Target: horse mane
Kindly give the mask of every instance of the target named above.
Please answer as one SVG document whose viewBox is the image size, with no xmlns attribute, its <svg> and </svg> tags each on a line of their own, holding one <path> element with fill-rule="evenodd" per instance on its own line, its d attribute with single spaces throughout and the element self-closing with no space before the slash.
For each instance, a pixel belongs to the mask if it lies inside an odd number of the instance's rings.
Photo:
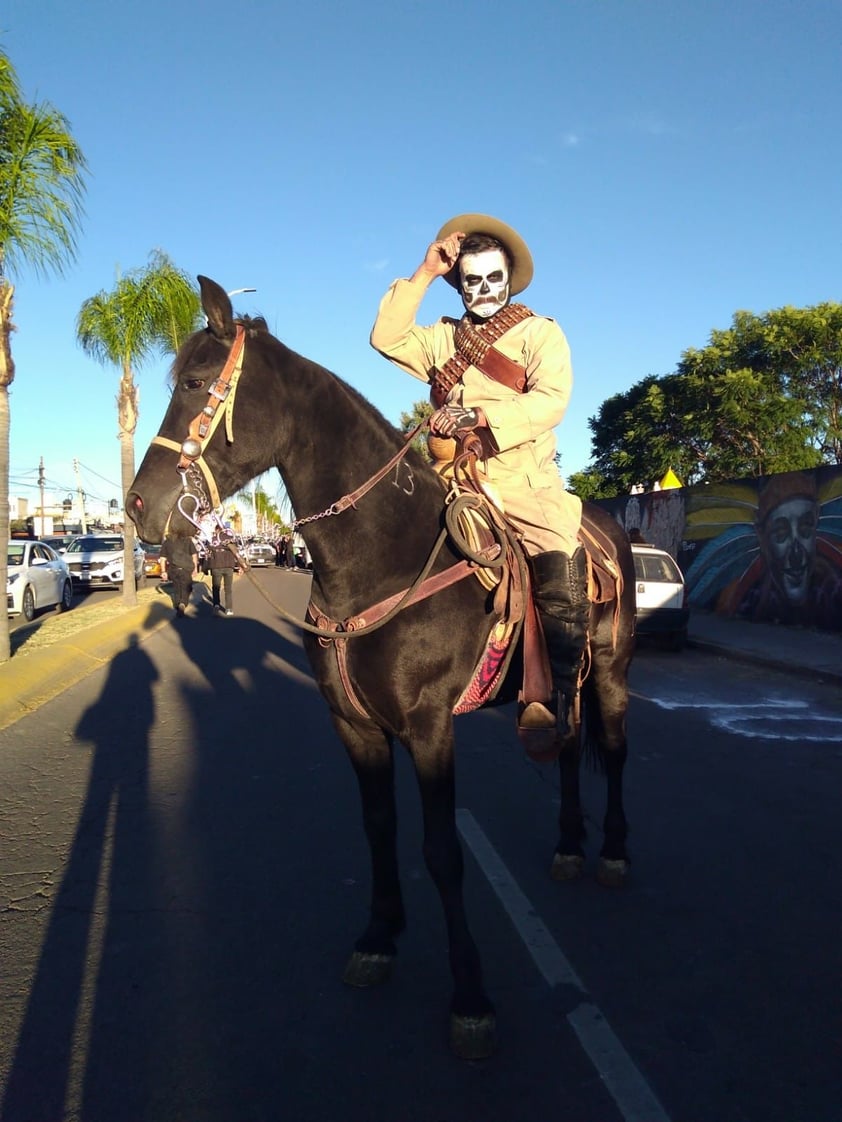
<svg viewBox="0 0 842 1122">
<path fill-rule="evenodd" d="M 268 324 L 264 316 L 251 316 L 245 315 L 240 317 L 235 317 L 234 322 L 243 326 L 248 336 L 253 337 L 261 333 L 269 334 Z"/>
<path fill-rule="evenodd" d="M 333 372 L 315 361 L 292 351 L 270 332 L 264 316 L 245 316 L 235 317 L 234 322 L 243 326 L 249 338 L 264 336 L 274 340 L 301 361 L 330 378 L 342 392 L 355 401 L 369 417 L 390 429 L 399 443 L 406 439 L 406 434 L 386 418 L 379 409 L 358 390 Z M 174 389 L 181 371 L 193 365 L 202 365 L 204 360 L 202 352 L 209 340 L 218 343 L 206 327 L 192 334 L 185 342 L 174 359 L 169 374 L 168 381 L 170 389 Z M 214 352 L 213 361 L 218 360 L 218 354 Z M 206 361 L 212 361 L 209 355 Z"/>
<path fill-rule="evenodd" d="M 199 354 L 203 344 L 213 337 L 207 327 L 193 333 L 183 344 L 176 355 L 171 366 L 168 377 L 168 383 L 171 390 L 175 387 L 179 373 L 194 362 L 201 363 L 202 359 Z M 270 335 L 266 319 L 262 316 L 248 316 L 236 317 L 234 322 L 243 326 L 248 337 L 255 337 L 262 334 Z"/>
</svg>

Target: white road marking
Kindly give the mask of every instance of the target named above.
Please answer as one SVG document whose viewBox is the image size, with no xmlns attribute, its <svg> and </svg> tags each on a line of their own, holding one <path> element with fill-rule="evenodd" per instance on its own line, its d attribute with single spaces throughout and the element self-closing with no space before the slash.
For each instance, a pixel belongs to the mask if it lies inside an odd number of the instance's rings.
<svg viewBox="0 0 842 1122">
<path fill-rule="evenodd" d="M 583 999 L 567 1016 L 568 1021 L 626 1122 L 670 1122 L 669 1118 L 647 1082 L 633 1062 L 555 940 L 541 920 L 469 810 L 460 808 L 456 812 L 457 827 L 498 897 L 544 978 L 551 987 L 564 985 L 574 987 Z"/>
<path fill-rule="evenodd" d="M 799 698 L 771 698 L 745 703 L 724 703 L 715 697 L 707 698 L 696 696 L 686 700 L 678 696 L 667 697 L 642 694 L 635 691 L 632 695 L 670 712 L 686 709 L 707 711 L 712 726 L 746 738 L 805 742 L 842 743 L 842 719 L 839 715 L 814 711 L 809 702 Z"/>
</svg>

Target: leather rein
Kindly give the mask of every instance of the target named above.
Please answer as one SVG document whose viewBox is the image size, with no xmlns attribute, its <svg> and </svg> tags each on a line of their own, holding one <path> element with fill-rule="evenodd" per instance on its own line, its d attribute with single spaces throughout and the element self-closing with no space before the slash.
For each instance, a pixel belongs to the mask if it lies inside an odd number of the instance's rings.
<svg viewBox="0 0 842 1122">
<path fill-rule="evenodd" d="M 176 504 L 179 513 L 197 529 L 196 536 L 211 547 L 225 545 L 232 550 L 245 573 L 267 602 L 287 621 L 327 642 L 369 634 L 386 624 L 405 608 L 475 573 L 478 567 L 500 568 L 505 564 L 505 532 L 493 521 L 492 528 L 495 544 L 476 553 L 471 551 L 458 529 L 458 516 L 466 506 L 477 506 L 481 492 L 476 473 L 476 459 L 481 447 L 474 433 L 465 433 L 464 450 L 454 461 L 454 478 L 461 473 L 469 482 L 469 493 L 453 489 L 446 498 L 445 523 L 417 577 L 408 588 L 343 621 L 334 621 L 310 601 L 308 612 L 316 625 L 297 618 L 273 600 L 253 577 L 229 530 L 223 524 L 218 509 L 221 505 L 219 490 L 203 452 L 224 416 L 228 443 L 234 442 L 233 407 L 244 358 L 245 328 L 237 323 L 235 337 L 222 371 L 208 388 L 208 402 L 189 424 L 187 436 L 181 444 L 156 434 L 151 443 L 180 453 L 176 469 L 182 477 L 182 493 Z M 403 447 L 379 470 L 351 493 L 344 495 L 322 511 L 293 521 L 291 529 L 328 517 L 338 515 L 351 508 L 393 470 L 410 449 L 413 438 L 429 424 L 424 420 L 406 435 Z M 449 535 L 467 558 L 433 576 L 429 575 Z"/>
</svg>

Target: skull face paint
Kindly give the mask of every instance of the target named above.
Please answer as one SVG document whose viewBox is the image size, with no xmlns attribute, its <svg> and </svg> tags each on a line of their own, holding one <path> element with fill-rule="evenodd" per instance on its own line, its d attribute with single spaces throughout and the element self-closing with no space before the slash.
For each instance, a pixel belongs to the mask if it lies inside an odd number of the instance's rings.
<svg viewBox="0 0 842 1122">
<path fill-rule="evenodd" d="M 489 249 L 473 254 L 467 254 L 459 259 L 462 301 L 466 309 L 471 315 L 484 319 L 490 318 L 508 303 L 510 294 L 509 271 L 505 256 L 499 249 Z"/>
</svg>

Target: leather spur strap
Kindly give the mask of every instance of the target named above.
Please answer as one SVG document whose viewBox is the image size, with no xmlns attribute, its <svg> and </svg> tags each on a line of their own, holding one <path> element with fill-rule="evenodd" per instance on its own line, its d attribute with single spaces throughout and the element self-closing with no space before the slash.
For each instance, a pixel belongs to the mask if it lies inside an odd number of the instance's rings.
<svg viewBox="0 0 842 1122">
<path fill-rule="evenodd" d="M 458 323 L 455 331 L 454 340 L 457 350 L 440 371 L 436 369 L 432 378 L 432 399 L 437 408 L 442 406 L 452 388 L 462 377 L 469 366 L 473 365 L 489 377 L 519 392 L 523 392 L 525 385 L 525 372 L 522 366 L 496 349 L 494 344 L 516 325 L 535 314 L 523 304 L 510 304 L 498 312 L 488 321 L 481 325 L 474 325 L 466 315 Z"/>
</svg>

